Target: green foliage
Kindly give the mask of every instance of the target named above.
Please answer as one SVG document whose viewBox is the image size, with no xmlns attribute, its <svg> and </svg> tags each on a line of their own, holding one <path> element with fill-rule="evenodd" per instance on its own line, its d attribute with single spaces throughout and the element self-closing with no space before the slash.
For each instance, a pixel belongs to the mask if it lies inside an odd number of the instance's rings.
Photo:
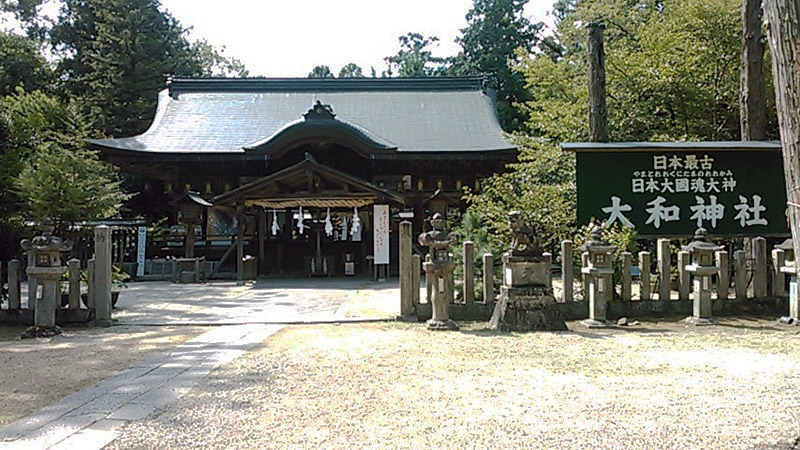
<svg viewBox="0 0 800 450">
<path fill-rule="evenodd" d="M 465 197 L 469 203 L 469 212 L 474 213 L 489 230 L 492 246 L 506 249 L 510 242 L 510 232 L 508 228 L 507 215 L 510 210 L 519 210 L 527 220 L 537 222 L 540 226 L 541 232 L 540 236 L 543 248 L 555 250 L 561 240 L 571 238 L 575 225 L 575 214 L 576 196 L 574 172 L 574 155 L 560 151 L 556 145 L 527 137 L 519 136 L 514 138 L 520 147 L 519 162 L 508 166 L 508 171 L 483 180 L 480 193 L 468 192 Z"/>
<path fill-rule="evenodd" d="M 593 2 L 583 1 L 557 2 L 555 16 L 560 19 L 553 40 L 539 46 L 541 53 L 522 55 L 521 71 L 525 76 L 532 97 L 526 104 L 532 133 L 567 142 L 584 140 L 588 137 L 585 48 L 586 32 L 583 25 L 593 21 L 605 23 L 606 78 L 607 82 L 609 134 L 612 141 L 739 140 L 738 114 L 740 35 L 740 2 L 733 0 L 678 0 L 656 1 L 604 0 Z M 778 136 L 773 123 L 769 136 Z M 774 106 L 770 106 L 770 116 L 774 116 Z"/>
<path fill-rule="evenodd" d="M 499 262 L 504 249 L 499 246 L 499 241 L 493 238 L 489 230 L 481 220 L 481 217 L 473 211 L 469 211 L 462 216 L 460 224 L 453 230 L 459 237 L 459 244 L 452 249 L 454 258 L 456 264 L 455 273 L 457 277 L 463 280 L 463 263 L 464 259 L 463 248 L 463 242 L 468 241 L 472 241 L 474 246 L 473 261 L 474 273 L 474 286 L 475 300 L 482 301 L 483 297 L 483 288 L 482 284 L 483 274 L 482 268 L 483 264 L 482 258 L 484 253 L 492 253 L 494 257 L 494 262 Z M 495 270 L 496 280 L 494 280 L 496 287 L 500 283 L 500 272 Z"/>
<path fill-rule="evenodd" d="M 400 49 L 397 54 L 384 58 L 389 66 L 388 75 L 396 74 L 401 77 L 424 77 L 440 75 L 444 73 L 446 58 L 434 57 L 430 48 L 436 45 L 439 40 L 436 36 L 427 37 L 418 33 L 409 33 L 399 37 Z"/>
<path fill-rule="evenodd" d="M 249 73 L 241 61 L 232 57 L 227 57 L 223 55 L 225 48 L 218 49 L 214 47 L 205 40 L 199 40 L 192 43 L 190 47 L 193 58 L 199 63 L 201 76 L 210 77 L 247 77 Z"/>
<path fill-rule="evenodd" d="M 17 206 L 21 200 L 24 208 L 15 207 L 4 209 L 6 220 L 20 213 L 34 219 L 53 218 L 60 233 L 66 226 L 80 220 L 89 220 L 109 216 L 117 210 L 120 203 L 128 197 L 120 191 L 115 168 L 100 161 L 95 154 L 87 149 L 83 140 L 91 136 L 91 128 L 87 119 L 82 116 L 74 104 L 64 104 L 57 99 L 39 92 L 27 94 L 20 90 L 13 95 L 0 99 L 0 128 L 5 130 L 4 138 L 0 144 L 5 164 L 0 171 L 0 178 L 5 186 L 12 185 L 15 190 L 2 190 L 2 203 Z"/>
<path fill-rule="evenodd" d="M 10 33 L 0 31 L 0 97 L 13 93 L 16 87 L 20 86 L 28 91 L 45 88 L 52 80 L 52 72 L 49 65 L 45 59 L 39 52 L 38 43 L 28 38 Z"/>
<path fill-rule="evenodd" d="M 308 75 L 308 78 L 334 78 L 334 76 L 330 69 L 330 67 L 326 65 L 316 65 Z"/>
<path fill-rule="evenodd" d="M 489 86 L 498 91 L 498 111 L 502 126 L 507 131 L 516 131 L 522 129 L 527 119 L 525 111 L 517 106 L 530 98 L 525 86 L 524 76 L 514 69 L 517 63 L 516 51 L 529 55 L 538 41 L 538 35 L 543 27 L 543 23 L 533 23 L 522 14 L 528 0 L 474 0 L 473 6 L 466 15 L 467 27 L 461 30 L 462 35 L 455 41 L 462 46 L 462 52 L 452 60 L 454 66 L 448 71 L 453 74 L 471 74 L 480 73 L 489 75 Z"/>
<path fill-rule="evenodd" d="M 364 78 L 363 72 L 361 67 L 354 63 L 349 63 L 342 67 L 339 72 L 338 75 L 339 78 Z"/>
</svg>

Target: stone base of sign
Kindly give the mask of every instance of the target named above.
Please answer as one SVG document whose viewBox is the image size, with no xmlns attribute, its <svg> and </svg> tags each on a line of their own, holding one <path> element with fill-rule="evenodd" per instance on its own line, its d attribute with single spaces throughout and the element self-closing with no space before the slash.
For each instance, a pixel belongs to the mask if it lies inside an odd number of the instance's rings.
<svg viewBox="0 0 800 450">
<path fill-rule="evenodd" d="M 581 325 L 587 328 L 616 328 L 616 323 L 606 320 L 587 319 L 580 322 Z"/>
<path fill-rule="evenodd" d="M 521 287 L 514 287 L 502 286 L 499 298 L 495 305 L 494 311 L 489 323 L 489 328 L 493 330 L 526 332 L 531 331 L 564 331 L 568 329 L 564 319 L 557 306 L 551 290 L 543 286 Z"/>
<path fill-rule="evenodd" d="M 431 319 L 426 322 L 426 329 L 433 331 L 455 331 L 460 330 L 458 326 L 454 321 L 450 319 L 444 320 L 435 320 Z"/>
<path fill-rule="evenodd" d="M 52 337 L 58 335 L 62 333 L 62 329 L 58 326 L 46 326 L 48 327 L 40 326 L 32 326 L 25 330 L 21 335 L 21 339 L 32 338 L 41 338 Z"/>
<path fill-rule="evenodd" d="M 719 320 L 712 318 L 702 318 L 691 316 L 684 319 L 684 322 L 690 325 L 699 326 L 704 326 L 719 325 Z"/>
</svg>

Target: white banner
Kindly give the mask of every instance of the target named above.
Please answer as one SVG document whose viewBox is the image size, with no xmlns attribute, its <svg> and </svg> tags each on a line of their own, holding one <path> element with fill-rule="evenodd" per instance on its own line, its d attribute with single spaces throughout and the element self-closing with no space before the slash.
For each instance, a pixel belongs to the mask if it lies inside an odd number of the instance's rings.
<svg viewBox="0 0 800 450">
<path fill-rule="evenodd" d="M 145 265 L 146 249 L 146 244 L 147 228 L 143 226 L 138 227 L 137 252 L 137 271 L 136 276 L 140 277 L 144 276 Z"/>
<path fill-rule="evenodd" d="M 389 264 L 389 205 L 376 205 L 374 207 L 374 223 L 373 227 L 374 237 L 374 264 Z"/>
</svg>

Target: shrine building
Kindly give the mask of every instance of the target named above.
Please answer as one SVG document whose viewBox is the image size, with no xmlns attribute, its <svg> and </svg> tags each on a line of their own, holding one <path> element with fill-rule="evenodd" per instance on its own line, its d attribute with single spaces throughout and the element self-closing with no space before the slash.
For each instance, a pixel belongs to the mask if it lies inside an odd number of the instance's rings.
<svg viewBox="0 0 800 450">
<path fill-rule="evenodd" d="M 174 202 L 178 221 L 188 224 L 185 248 L 176 248 L 174 256 L 202 256 L 242 275 L 242 259 L 248 254 L 257 259 L 260 274 L 332 275 L 371 274 L 377 266 L 385 273 L 396 273 L 398 221 L 411 220 L 414 234 L 422 232 L 425 219 L 437 211 L 456 222 L 466 206 L 461 199 L 464 186 L 480 190 L 480 179 L 504 170 L 505 165 L 516 160 L 516 147 L 506 140 L 498 120 L 494 92 L 485 86 L 483 77 L 433 78 L 273 79 L 172 79 L 159 95 L 157 111 L 151 127 L 143 134 L 131 137 L 89 141 L 104 159 L 127 171 L 161 184 Z"/>
</svg>

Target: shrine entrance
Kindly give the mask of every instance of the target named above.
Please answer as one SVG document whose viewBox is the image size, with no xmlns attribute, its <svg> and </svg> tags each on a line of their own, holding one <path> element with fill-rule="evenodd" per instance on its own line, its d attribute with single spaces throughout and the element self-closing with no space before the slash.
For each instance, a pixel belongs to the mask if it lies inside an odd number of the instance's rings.
<svg viewBox="0 0 800 450">
<path fill-rule="evenodd" d="M 390 231 L 391 209 L 398 210 L 407 203 L 402 195 L 337 169 L 319 163 L 308 154 L 305 160 L 272 174 L 215 197 L 212 201 L 215 208 L 226 208 L 235 211 L 237 226 L 236 248 L 237 278 L 241 280 L 245 278 L 247 255 L 253 255 L 257 260 L 258 274 L 274 276 L 372 276 L 375 272 L 374 262 L 388 266 L 389 260 L 381 256 L 396 239 Z"/>
</svg>

